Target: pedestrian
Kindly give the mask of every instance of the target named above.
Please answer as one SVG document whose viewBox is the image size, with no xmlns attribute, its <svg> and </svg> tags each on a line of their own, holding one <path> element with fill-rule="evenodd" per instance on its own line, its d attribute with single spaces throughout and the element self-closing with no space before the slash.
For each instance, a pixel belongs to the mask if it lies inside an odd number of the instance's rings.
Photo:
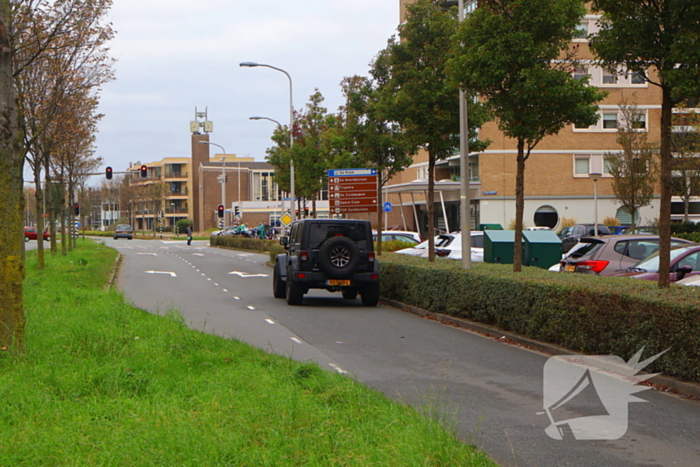
<svg viewBox="0 0 700 467">
<path fill-rule="evenodd" d="M 188 224 L 186 228 L 187 241 L 187 245 L 191 245 L 192 237 L 192 230 L 191 225 Z"/>
</svg>

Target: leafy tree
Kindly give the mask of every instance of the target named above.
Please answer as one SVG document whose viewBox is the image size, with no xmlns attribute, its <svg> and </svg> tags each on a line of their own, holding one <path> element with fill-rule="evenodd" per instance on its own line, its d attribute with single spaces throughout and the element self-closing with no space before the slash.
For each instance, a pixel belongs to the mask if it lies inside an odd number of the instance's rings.
<svg viewBox="0 0 700 467">
<path fill-rule="evenodd" d="M 605 158 L 610 173 L 613 177 L 612 188 L 615 195 L 624 210 L 631 215 L 632 222 L 631 233 L 634 233 L 635 225 L 634 221 L 640 208 L 649 205 L 653 199 L 658 178 L 658 166 L 657 161 L 658 147 L 647 140 L 647 132 L 638 130 L 641 121 L 637 107 L 624 102 L 620 106 L 622 118 L 618 127 L 618 134 L 617 141 L 623 151 L 616 153 L 606 153 Z"/>
<path fill-rule="evenodd" d="M 450 70 L 463 88 L 478 93 L 497 120 L 499 129 L 507 136 L 515 139 L 517 144 L 516 203 L 516 216 L 514 262 L 514 271 L 521 271 L 522 253 L 521 247 L 524 204 L 524 186 L 525 164 L 535 146 L 547 136 L 556 134 L 569 124 L 585 127 L 597 122 L 597 104 L 605 95 L 587 84 L 587 80 L 575 80 L 571 74 L 574 65 L 568 50 L 576 28 L 585 12 L 583 2 L 575 0 L 484 0 L 479 2 L 479 7 L 463 21 L 454 41 L 454 58 L 450 64 Z"/>
<path fill-rule="evenodd" d="M 684 223 L 689 221 L 689 207 L 691 197 L 700 195 L 700 114 L 686 109 L 685 102 L 679 108 L 685 110 L 673 115 L 673 126 L 682 130 L 672 132 L 671 139 L 673 180 L 672 189 L 672 194 L 678 196 L 683 200 L 684 210 Z"/>
<path fill-rule="evenodd" d="M 452 156 L 459 145 L 459 92 L 457 87 L 449 83 L 446 67 L 450 46 L 458 25 L 454 8 L 444 12 L 440 5 L 442 0 L 419 0 L 407 6 L 406 21 L 399 27 L 400 41 L 392 38 L 379 65 L 383 68 L 380 73 L 388 77 L 381 87 L 380 99 L 377 104 L 378 121 L 397 122 L 412 155 L 421 147 L 428 152 L 428 197 L 427 202 L 428 216 L 429 262 L 435 259 L 433 228 L 435 224 L 435 198 L 434 194 L 436 161 Z M 472 127 L 478 127 L 480 122 L 475 109 L 470 109 L 470 115 L 477 117 L 469 120 Z"/>
<path fill-rule="evenodd" d="M 700 78 L 698 71 L 700 64 L 700 3 L 694 0 L 592 0 L 591 4 L 593 11 L 602 12 L 600 32 L 591 41 L 591 48 L 597 54 L 603 65 L 609 68 L 622 67 L 637 74 L 661 89 L 662 103 L 660 122 L 661 133 L 660 154 L 660 180 L 661 181 L 659 271 L 670 270 L 670 226 L 672 183 L 672 154 L 671 141 L 672 107 L 686 97 L 700 95 Z M 669 274 L 659 274 L 658 287 L 669 287 Z"/>
<path fill-rule="evenodd" d="M 347 138 L 347 146 L 353 148 L 347 152 L 357 157 L 359 166 L 377 169 L 378 178 L 377 203 L 380 208 L 383 204 L 383 187 L 394 175 L 409 166 L 412 162 L 411 147 L 405 141 L 399 125 L 384 119 L 381 114 L 380 103 L 382 90 L 390 78 L 384 63 L 388 57 L 385 51 L 379 54 L 372 64 L 372 78 L 356 76 L 345 78 L 341 85 L 347 102 L 343 108 L 345 121 L 345 134 Z M 382 244 L 383 216 L 378 212 L 377 254 L 381 256 Z"/>
</svg>

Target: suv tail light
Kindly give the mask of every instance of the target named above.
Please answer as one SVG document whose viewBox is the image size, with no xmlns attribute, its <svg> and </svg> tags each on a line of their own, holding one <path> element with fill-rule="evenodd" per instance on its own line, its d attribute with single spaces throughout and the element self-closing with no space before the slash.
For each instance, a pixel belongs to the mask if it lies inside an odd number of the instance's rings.
<svg viewBox="0 0 700 467">
<path fill-rule="evenodd" d="M 599 273 L 609 265 L 609 261 L 601 260 L 590 260 L 588 261 L 581 261 L 576 263 L 576 267 L 580 269 L 590 270 L 596 273 Z"/>
<path fill-rule="evenodd" d="M 450 250 L 444 249 L 435 249 L 435 252 L 436 256 L 441 257 L 445 257 L 449 256 L 450 252 Z"/>
<path fill-rule="evenodd" d="M 375 260 L 375 253 L 373 252 L 368 252 L 368 262 L 373 263 Z"/>
<path fill-rule="evenodd" d="M 309 258 L 308 251 L 303 251 L 303 250 L 299 252 L 299 255 L 300 261 L 308 261 Z"/>
</svg>

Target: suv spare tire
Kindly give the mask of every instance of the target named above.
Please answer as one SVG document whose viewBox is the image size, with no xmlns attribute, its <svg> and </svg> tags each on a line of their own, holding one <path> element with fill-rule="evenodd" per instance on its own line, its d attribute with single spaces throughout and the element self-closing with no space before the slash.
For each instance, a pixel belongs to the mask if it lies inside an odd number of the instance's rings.
<svg viewBox="0 0 700 467">
<path fill-rule="evenodd" d="M 319 253 L 318 262 L 321 270 L 331 277 L 341 277 L 350 274 L 354 272 L 359 262 L 359 253 L 357 245 L 350 238 L 342 236 L 337 236 L 328 239 L 322 244 Z"/>
</svg>

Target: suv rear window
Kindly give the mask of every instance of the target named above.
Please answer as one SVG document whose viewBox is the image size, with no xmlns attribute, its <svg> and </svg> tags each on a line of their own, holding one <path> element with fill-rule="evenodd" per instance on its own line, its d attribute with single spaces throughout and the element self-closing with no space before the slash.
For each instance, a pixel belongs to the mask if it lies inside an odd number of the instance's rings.
<svg viewBox="0 0 700 467">
<path fill-rule="evenodd" d="M 580 241 L 581 245 L 574 251 L 569 255 L 573 258 L 578 258 L 589 255 L 593 253 L 599 249 L 603 244 L 602 242 L 596 241 L 589 242 L 585 241 Z"/>
<path fill-rule="evenodd" d="M 340 224 L 320 223 L 312 223 L 309 227 L 308 247 L 314 249 L 319 248 L 322 243 L 327 239 L 336 236 L 344 236 L 349 238 L 355 242 L 359 249 L 367 249 L 367 231 L 365 223 L 344 223 Z"/>
</svg>

